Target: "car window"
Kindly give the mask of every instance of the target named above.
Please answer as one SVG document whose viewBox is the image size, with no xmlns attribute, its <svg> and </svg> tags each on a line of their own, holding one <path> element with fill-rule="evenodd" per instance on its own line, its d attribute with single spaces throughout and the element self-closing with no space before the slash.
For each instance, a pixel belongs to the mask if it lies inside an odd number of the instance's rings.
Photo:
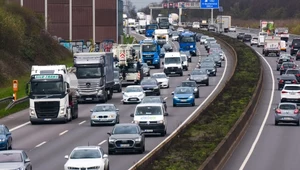
<svg viewBox="0 0 300 170">
<path fill-rule="evenodd" d="M 28 156 L 27 155 L 24 151 L 22 152 L 24 160 L 28 159 Z"/>
<path fill-rule="evenodd" d="M 186 57 L 185 56 L 181 56 L 182 61 L 186 61 Z"/>
<path fill-rule="evenodd" d="M 157 85 L 157 81 L 156 83 L 155 79 L 146 79 L 142 80 L 140 84 L 143 85 Z"/>
<path fill-rule="evenodd" d="M 300 90 L 300 86 L 285 86 L 285 88 L 283 89 L 288 90 Z"/>
<path fill-rule="evenodd" d="M 115 106 L 109 105 L 104 105 L 100 106 L 96 106 L 93 111 L 96 112 L 102 112 L 111 111 L 115 111 L 116 110 Z"/>
<path fill-rule="evenodd" d="M 175 90 L 175 94 L 189 94 L 193 92 L 191 88 L 176 88 Z"/>
<path fill-rule="evenodd" d="M 286 74 L 298 74 L 299 72 L 299 70 L 288 70 L 287 69 Z"/>
<path fill-rule="evenodd" d="M 125 90 L 125 92 L 141 92 L 144 90 L 142 88 L 138 87 L 127 87 Z"/>
<path fill-rule="evenodd" d="M 296 109 L 296 106 L 295 105 L 287 104 L 281 104 L 279 108 L 285 110 L 292 110 Z"/>
<path fill-rule="evenodd" d="M 160 106 L 139 106 L 141 107 L 137 107 L 136 110 L 135 115 L 141 116 L 142 115 L 162 115 L 162 110 Z"/>
<path fill-rule="evenodd" d="M 152 77 L 155 78 L 165 78 L 168 77 L 164 74 L 153 74 Z"/>
<path fill-rule="evenodd" d="M 182 82 L 182 86 L 185 87 L 196 87 L 196 83 L 191 81 L 192 82 Z"/>
<path fill-rule="evenodd" d="M 125 126 L 116 126 L 113 131 L 113 134 L 137 134 L 138 132 L 138 130 L 136 126 L 132 126 L 132 125 L 127 126 L 123 125 Z"/>
<path fill-rule="evenodd" d="M 161 99 L 159 98 L 161 97 L 145 97 L 142 101 L 142 103 L 162 103 Z"/>
<path fill-rule="evenodd" d="M 79 150 L 75 150 L 71 153 L 70 158 L 71 159 L 92 159 L 101 158 L 101 157 L 100 153 L 98 149 L 77 149 Z"/>
<path fill-rule="evenodd" d="M 100 152 L 102 156 L 105 154 L 104 150 L 101 148 L 100 147 Z"/>
</svg>

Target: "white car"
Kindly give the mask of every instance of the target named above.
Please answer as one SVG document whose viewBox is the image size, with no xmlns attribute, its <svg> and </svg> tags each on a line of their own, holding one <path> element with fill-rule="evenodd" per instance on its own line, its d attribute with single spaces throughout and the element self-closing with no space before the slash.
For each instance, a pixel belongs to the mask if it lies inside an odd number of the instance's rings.
<svg viewBox="0 0 300 170">
<path fill-rule="evenodd" d="M 204 36 L 201 36 L 200 40 L 200 44 L 205 44 L 207 38 L 209 38 L 209 36 L 202 35 Z"/>
<path fill-rule="evenodd" d="M 230 27 L 229 30 L 229 32 L 236 32 L 236 27 Z"/>
<path fill-rule="evenodd" d="M 285 85 L 282 90 L 281 93 L 281 102 L 294 101 L 298 101 L 299 103 L 300 97 L 300 84 L 285 84 Z"/>
<path fill-rule="evenodd" d="M 104 153 L 103 149 L 99 146 L 81 146 L 74 148 L 69 157 L 67 154 L 64 159 L 68 159 L 64 166 L 64 170 L 77 169 L 81 169 L 100 170 L 108 170 L 109 168 L 109 162 L 108 155 L 104 154 Z"/>
<path fill-rule="evenodd" d="M 200 29 L 200 22 L 193 22 L 192 28 L 199 29 Z"/>
<path fill-rule="evenodd" d="M 258 45 L 258 38 L 257 37 L 253 37 L 250 42 L 251 47 L 253 45 Z"/>
<path fill-rule="evenodd" d="M 130 85 L 132 86 L 127 86 L 124 91 L 123 94 L 123 104 L 130 103 L 140 103 L 143 99 L 145 96 L 145 92 L 141 86 L 139 85 Z"/>
<path fill-rule="evenodd" d="M 156 73 L 152 74 L 152 75 L 151 77 L 156 79 L 157 81 L 157 82 L 161 83 L 161 87 L 164 88 L 169 88 L 169 77 L 167 77 L 165 73 L 161 72 L 163 73 Z"/>
<path fill-rule="evenodd" d="M 181 58 L 183 63 L 182 64 L 183 70 L 184 68 L 187 72 L 189 65 L 189 64 L 187 60 L 187 55 L 185 54 L 181 54 Z"/>
</svg>

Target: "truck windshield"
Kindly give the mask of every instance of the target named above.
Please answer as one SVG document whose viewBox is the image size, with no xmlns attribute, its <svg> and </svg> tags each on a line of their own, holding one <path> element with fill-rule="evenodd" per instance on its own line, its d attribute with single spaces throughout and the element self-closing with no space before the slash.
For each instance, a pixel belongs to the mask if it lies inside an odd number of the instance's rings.
<svg viewBox="0 0 300 170">
<path fill-rule="evenodd" d="M 60 81 L 58 82 L 50 81 L 48 82 L 31 82 L 31 91 L 32 95 L 50 94 L 60 94 L 64 92 L 63 84 L 64 83 Z"/>
<path fill-rule="evenodd" d="M 154 30 L 158 28 L 157 25 L 147 25 L 146 27 L 147 31 L 149 29 L 150 30 Z"/>
<path fill-rule="evenodd" d="M 142 107 L 137 107 L 136 110 L 135 115 L 138 116 L 156 115 L 162 115 L 162 110 L 160 106 L 140 106 Z"/>
<path fill-rule="evenodd" d="M 190 43 L 195 42 L 195 38 L 191 36 L 183 36 L 182 38 L 181 36 L 180 42 L 186 43 Z"/>
<path fill-rule="evenodd" d="M 101 76 L 101 71 L 100 67 L 77 67 L 76 74 L 78 79 L 95 78 L 100 78 Z"/>
<path fill-rule="evenodd" d="M 142 51 L 145 52 L 156 52 L 157 48 L 155 44 L 151 45 L 143 45 L 142 47 Z"/>
<path fill-rule="evenodd" d="M 165 64 L 181 64 L 180 61 L 180 57 L 172 57 L 168 58 L 165 58 Z"/>
</svg>

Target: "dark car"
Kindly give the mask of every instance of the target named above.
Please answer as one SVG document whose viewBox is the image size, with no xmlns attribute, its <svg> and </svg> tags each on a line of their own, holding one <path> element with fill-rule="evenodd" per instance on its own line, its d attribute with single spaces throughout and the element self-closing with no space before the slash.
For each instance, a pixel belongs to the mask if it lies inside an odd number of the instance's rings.
<svg viewBox="0 0 300 170">
<path fill-rule="evenodd" d="M 300 49 L 300 38 L 294 38 L 292 41 L 291 45 L 289 46 L 291 47 L 290 54 L 293 55 L 297 53 Z"/>
<path fill-rule="evenodd" d="M 197 33 L 196 36 L 196 41 L 199 42 L 200 42 L 200 40 L 203 34 Z"/>
<path fill-rule="evenodd" d="M 161 48 L 160 54 L 160 58 L 164 58 L 166 52 L 164 48 Z"/>
<path fill-rule="evenodd" d="M 238 33 L 237 38 L 239 40 L 243 40 L 243 39 L 245 35 L 245 33 Z"/>
<path fill-rule="evenodd" d="M 190 78 L 189 76 L 189 80 L 195 81 L 198 84 L 205 84 L 207 87 L 209 84 L 209 75 L 208 77 L 206 69 L 194 69 L 191 73 L 190 75 L 189 73 Z"/>
<path fill-rule="evenodd" d="M 145 96 L 141 102 L 142 103 L 162 103 L 164 105 L 165 109 L 166 112 L 167 110 L 167 105 L 165 100 L 160 96 Z"/>
<path fill-rule="evenodd" d="M 293 58 L 292 60 L 291 56 L 283 56 L 279 58 L 278 58 L 276 62 L 277 62 L 277 67 L 276 65 L 277 69 L 275 70 L 279 71 L 282 64 L 282 63 L 287 62 L 293 62 Z"/>
<path fill-rule="evenodd" d="M 216 66 L 221 67 L 222 67 L 222 60 L 219 54 L 213 53 L 215 54 L 211 54 L 207 57 L 212 57 L 215 62 Z"/>
<path fill-rule="evenodd" d="M 245 34 L 243 38 L 243 42 L 250 42 L 252 38 L 252 36 L 248 34 Z"/>
<path fill-rule="evenodd" d="M 164 48 L 166 52 L 173 52 L 173 49 L 171 45 L 169 44 L 164 44 L 163 47 Z"/>
<path fill-rule="evenodd" d="M 158 95 L 159 97 L 160 93 L 160 84 L 161 83 L 157 82 L 157 80 L 153 78 L 149 78 L 147 79 L 143 79 L 140 84 L 144 90 L 146 95 Z"/>
<path fill-rule="evenodd" d="M 285 73 L 286 74 L 291 74 L 295 75 L 298 81 L 300 82 L 300 69 L 287 69 Z"/>
<path fill-rule="evenodd" d="M 143 153 L 145 150 L 145 139 L 144 134 L 138 124 L 134 124 L 124 123 L 123 124 L 119 124 L 115 125 L 112 131 L 113 132 L 108 132 L 109 137 L 108 142 L 108 154 L 113 154 L 119 152 L 134 152 Z"/>
<path fill-rule="evenodd" d="M 278 90 L 281 90 L 284 86 L 286 84 L 297 84 L 299 83 L 295 75 L 293 74 L 284 74 L 279 78 L 277 78 L 278 82 Z"/>
<path fill-rule="evenodd" d="M 115 81 L 113 88 L 113 90 L 117 90 L 115 91 L 120 92 L 122 91 L 122 76 L 120 76 L 120 72 L 118 71 L 114 71 L 114 83 Z"/>
<path fill-rule="evenodd" d="M 300 50 L 298 50 L 296 54 L 296 60 L 300 59 Z"/>
<path fill-rule="evenodd" d="M 208 74 L 208 75 L 212 76 L 216 76 L 217 70 L 216 66 L 214 61 L 210 62 L 201 62 L 199 66 L 201 68 L 206 69 L 206 70 Z"/>
<path fill-rule="evenodd" d="M 297 67 L 297 65 L 293 62 L 286 62 L 282 63 L 282 64 L 279 71 L 280 71 L 280 75 L 284 74 L 288 68 L 296 69 Z"/>
<path fill-rule="evenodd" d="M 194 89 L 194 94 L 195 98 L 199 98 L 200 96 L 200 94 L 199 87 L 195 81 L 184 81 L 181 83 L 181 87 L 193 87 Z"/>
</svg>

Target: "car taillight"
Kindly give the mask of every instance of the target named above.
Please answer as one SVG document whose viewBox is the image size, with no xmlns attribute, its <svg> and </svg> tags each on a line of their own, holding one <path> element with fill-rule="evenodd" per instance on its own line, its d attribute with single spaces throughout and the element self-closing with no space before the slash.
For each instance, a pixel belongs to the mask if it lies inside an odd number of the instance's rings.
<svg viewBox="0 0 300 170">
<path fill-rule="evenodd" d="M 295 80 L 293 80 L 292 83 L 295 84 L 298 82 Z"/>
<path fill-rule="evenodd" d="M 283 65 L 282 67 L 281 65 L 281 69 L 284 69 Z"/>
<path fill-rule="evenodd" d="M 282 80 L 280 80 L 279 83 L 284 83 L 284 81 Z"/>
<path fill-rule="evenodd" d="M 297 110 L 296 108 L 294 111 L 294 114 L 298 114 L 299 112 L 298 108 Z"/>
<path fill-rule="evenodd" d="M 276 113 L 281 114 L 281 110 L 280 109 L 276 109 Z"/>
<path fill-rule="evenodd" d="M 298 76 L 299 78 L 300 74 L 296 74 L 297 78 Z"/>
<path fill-rule="evenodd" d="M 292 50 L 294 47 L 295 46 L 292 46 Z"/>
<path fill-rule="evenodd" d="M 283 91 L 280 93 L 289 93 L 287 91 Z"/>
</svg>

